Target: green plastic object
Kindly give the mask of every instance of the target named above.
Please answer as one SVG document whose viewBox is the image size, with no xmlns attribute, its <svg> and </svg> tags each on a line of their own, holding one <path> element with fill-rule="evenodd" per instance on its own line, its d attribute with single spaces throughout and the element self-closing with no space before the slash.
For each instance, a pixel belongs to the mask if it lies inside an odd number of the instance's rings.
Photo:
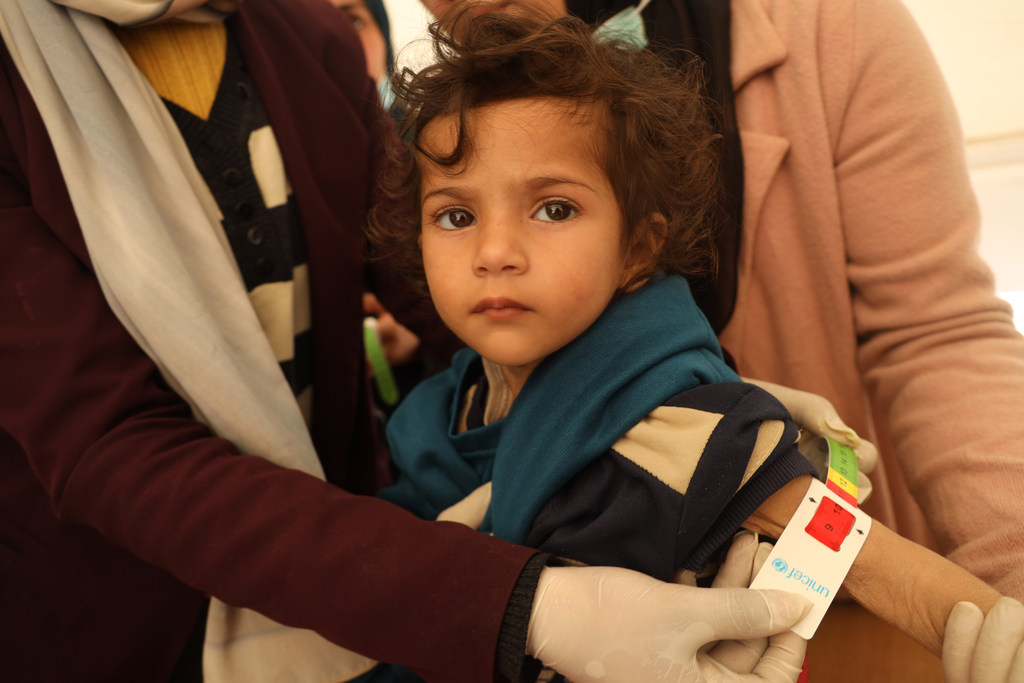
<svg viewBox="0 0 1024 683">
<path fill-rule="evenodd" d="M 382 346 L 379 335 L 377 319 L 371 315 L 364 319 L 363 329 L 364 333 L 364 344 L 366 351 L 366 356 L 372 370 L 378 396 L 387 406 L 394 406 L 398 403 L 399 394 L 395 380 Z"/>
</svg>

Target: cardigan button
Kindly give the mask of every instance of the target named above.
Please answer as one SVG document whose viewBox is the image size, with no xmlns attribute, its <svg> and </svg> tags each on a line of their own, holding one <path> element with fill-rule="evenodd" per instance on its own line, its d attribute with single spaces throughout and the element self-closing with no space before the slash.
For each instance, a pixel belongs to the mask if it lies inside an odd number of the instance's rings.
<svg viewBox="0 0 1024 683">
<path fill-rule="evenodd" d="M 243 181 L 243 175 L 237 168 L 229 168 L 222 172 L 222 178 L 229 187 L 238 187 Z"/>
<path fill-rule="evenodd" d="M 262 257 L 255 262 L 255 272 L 261 279 L 266 278 L 273 274 L 275 268 L 274 263 L 270 258 Z"/>
<path fill-rule="evenodd" d="M 258 246 L 262 244 L 264 240 L 263 231 L 257 226 L 253 226 L 246 232 L 246 237 L 250 244 L 254 246 Z"/>
</svg>

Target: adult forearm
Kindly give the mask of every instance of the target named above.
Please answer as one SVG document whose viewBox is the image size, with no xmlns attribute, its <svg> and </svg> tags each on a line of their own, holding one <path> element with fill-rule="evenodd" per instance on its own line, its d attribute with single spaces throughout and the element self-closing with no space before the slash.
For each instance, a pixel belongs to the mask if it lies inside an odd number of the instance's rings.
<svg viewBox="0 0 1024 683">
<path fill-rule="evenodd" d="M 969 601 L 977 605 L 986 613 L 1001 596 L 997 591 L 967 571 L 934 552 L 902 537 L 883 525 L 875 522 L 861 551 L 843 585 L 854 599 L 874 614 L 898 627 L 936 655 L 941 656 L 946 622 L 956 602 Z"/>
</svg>

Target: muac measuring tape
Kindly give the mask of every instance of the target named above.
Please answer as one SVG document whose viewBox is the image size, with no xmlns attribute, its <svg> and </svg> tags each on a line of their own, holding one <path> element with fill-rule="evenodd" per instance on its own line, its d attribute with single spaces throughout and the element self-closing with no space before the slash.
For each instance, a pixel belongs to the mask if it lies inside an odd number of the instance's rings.
<svg viewBox="0 0 1024 683">
<path fill-rule="evenodd" d="M 822 436 L 812 442 L 804 454 L 818 470 L 820 479 L 815 479 L 750 587 L 758 589 L 776 589 L 799 594 L 812 601 L 812 609 L 791 631 L 807 639 L 812 637 L 861 549 L 870 530 L 871 518 L 857 507 L 858 471 L 856 455 L 852 449 Z"/>
</svg>

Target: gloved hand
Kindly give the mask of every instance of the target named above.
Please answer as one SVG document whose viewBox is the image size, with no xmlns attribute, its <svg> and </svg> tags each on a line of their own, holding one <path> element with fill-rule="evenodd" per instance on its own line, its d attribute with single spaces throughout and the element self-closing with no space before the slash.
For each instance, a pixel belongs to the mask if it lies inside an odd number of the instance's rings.
<svg viewBox="0 0 1024 683">
<path fill-rule="evenodd" d="M 986 616 L 980 608 L 969 602 L 956 603 L 947 620 L 942 655 L 944 673 L 947 683 L 983 683 L 1024 682 L 1024 605 L 1008 596 L 998 600 Z"/>
<path fill-rule="evenodd" d="M 862 438 L 842 420 L 829 400 L 816 394 L 787 387 L 766 381 L 743 378 L 745 382 L 756 385 L 774 396 L 786 408 L 801 431 L 801 441 L 819 436 L 827 437 L 853 449 L 857 456 L 859 472 L 858 493 L 858 503 L 863 504 L 871 494 L 872 486 L 867 475 L 875 469 L 878 459 L 878 451 L 874 444 Z"/>
<path fill-rule="evenodd" d="M 473 529 L 478 530 L 483 521 L 491 501 L 492 482 L 487 482 L 470 493 L 467 497 L 442 511 L 437 517 L 436 521 L 449 521 L 461 523 Z"/>
<path fill-rule="evenodd" d="M 724 563 L 719 567 L 711 586 L 717 588 L 745 588 L 749 586 L 772 550 L 772 544 L 758 541 L 758 535 L 749 531 L 742 531 L 735 536 Z M 741 640 L 728 640 L 705 648 L 706 652 L 724 668 L 737 673 L 752 673 L 764 656 L 769 645 L 769 637 L 760 637 Z M 797 656 L 806 651 L 806 640 L 788 631 L 773 637 L 773 643 L 776 648 L 791 651 L 794 656 L 793 661 L 777 660 L 776 665 L 794 679 L 799 675 L 803 658 L 794 666 Z"/>
<path fill-rule="evenodd" d="M 661 582 L 638 572 L 614 567 L 550 567 L 543 569 L 532 609 L 526 651 L 575 683 L 617 683 L 733 681 L 795 682 L 804 658 L 804 641 L 787 632 L 811 607 L 804 598 L 778 591 L 755 591 L 743 588 L 698 588 Z M 727 669 L 713 656 L 716 646 L 705 652 L 704 646 L 726 640 L 764 637 L 782 633 L 782 638 L 771 638 L 763 655 L 754 656 L 725 652 L 730 662 L 743 660 L 740 672 Z M 757 659 L 752 668 L 745 663 Z"/>
</svg>

